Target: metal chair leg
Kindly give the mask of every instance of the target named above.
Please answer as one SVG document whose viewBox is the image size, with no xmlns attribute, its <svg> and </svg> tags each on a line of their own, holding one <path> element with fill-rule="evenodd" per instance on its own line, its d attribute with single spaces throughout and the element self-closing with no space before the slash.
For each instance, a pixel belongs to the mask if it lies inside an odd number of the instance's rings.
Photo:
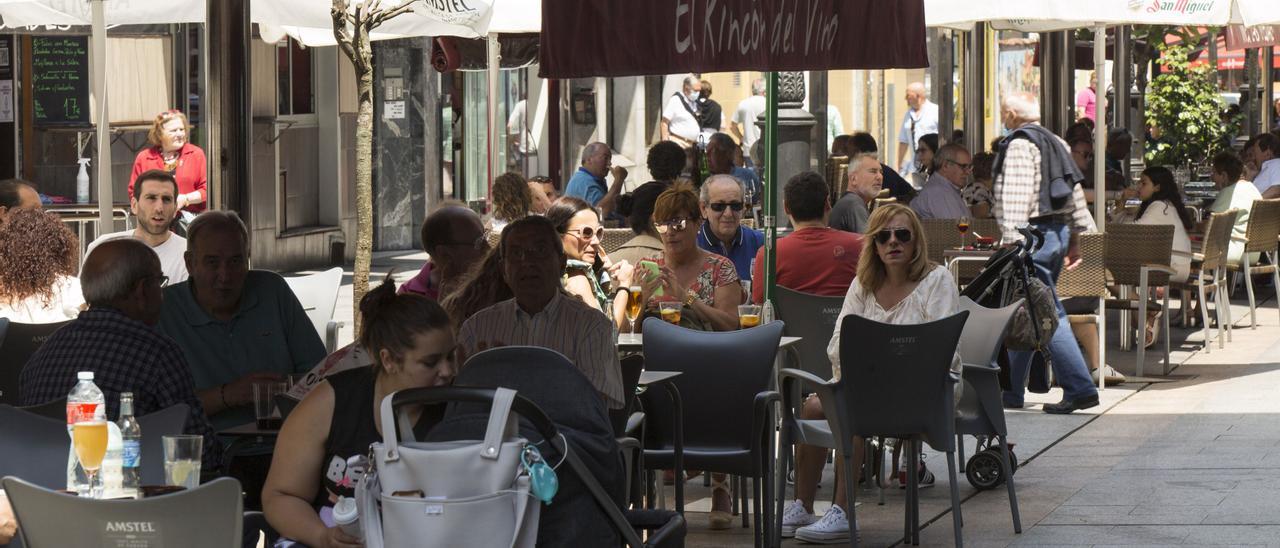
<svg viewBox="0 0 1280 548">
<path fill-rule="evenodd" d="M 1008 449 L 1008 443 L 1006 437 L 1002 436 L 1000 439 L 1002 451 L 1002 466 L 1007 488 L 1014 526 L 1015 533 L 1021 534 L 1022 530 L 1019 511 L 1013 477 L 1011 458 L 1011 454 Z"/>
<path fill-rule="evenodd" d="M 955 540 L 955 546 L 958 548 L 963 548 L 962 522 L 963 523 L 955 461 L 952 452 L 947 452 L 946 459 L 948 464 L 948 468 L 951 500 L 953 516 L 953 525 Z"/>
<path fill-rule="evenodd" d="M 1163 307 L 1163 328 L 1164 350 L 1162 369 L 1162 374 L 1167 376 L 1170 372 L 1170 327 L 1169 294 L 1172 288 L 1167 288 L 1164 294 Z M 1100 368 L 1100 378 L 1102 371 Z"/>
<path fill-rule="evenodd" d="M 1147 314 L 1147 303 L 1149 289 L 1145 270 L 1140 277 L 1142 282 L 1139 288 L 1138 298 L 1139 300 L 1139 310 L 1138 315 L 1135 321 L 1137 325 L 1138 340 L 1136 344 L 1137 348 L 1136 361 L 1136 370 L 1137 376 L 1142 377 L 1144 372 L 1146 341 L 1145 341 Z"/>
<path fill-rule="evenodd" d="M 1206 354 L 1211 353 L 1211 349 L 1210 326 L 1207 305 L 1208 305 L 1204 284 L 1203 274 L 1201 274 L 1200 282 L 1197 287 L 1200 305 L 1202 321 L 1204 348 Z"/>
<path fill-rule="evenodd" d="M 857 540 L 857 527 L 855 502 L 856 498 L 856 480 L 855 480 L 853 459 L 852 455 L 844 454 L 841 458 L 841 464 L 843 468 L 843 481 L 845 485 L 846 495 L 846 515 L 849 523 L 850 531 L 849 545 L 854 548 L 858 547 Z"/>
<path fill-rule="evenodd" d="M 1257 325 L 1256 314 L 1256 309 L 1255 294 L 1252 282 L 1252 276 L 1249 259 L 1249 253 L 1242 253 L 1241 262 L 1241 269 L 1245 282 L 1250 309 L 1250 328 L 1256 330 Z"/>
<path fill-rule="evenodd" d="M 747 487 L 747 478 L 739 475 L 737 483 L 737 495 L 740 502 L 740 509 L 742 520 L 742 527 L 746 528 L 750 527 L 749 514 L 750 513 Z"/>
</svg>

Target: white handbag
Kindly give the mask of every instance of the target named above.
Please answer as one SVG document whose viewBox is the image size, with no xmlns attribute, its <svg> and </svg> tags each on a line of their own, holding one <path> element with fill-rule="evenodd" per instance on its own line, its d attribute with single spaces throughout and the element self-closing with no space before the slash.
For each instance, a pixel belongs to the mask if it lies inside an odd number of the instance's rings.
<svg viewBox="0 0 1280 548">
<path fill-rule="evenodd" d="M 398 434 L 392 408 L 395 392 L 384 398 L 380 405 L 384 441 L 371 444 L 372 465 L 358 485 L 356 494 L 367 548 L 393 548 L 431 546 L 456 546 L 533 548 L 537 537 L 540 503 L 530 492 L 530 479 L 521 462 L 521 455 L 528 442 L 518 436 L 517 417 L 510 412 L 516 391 L 499 387 L 495 392 L 484 441 L 414 442 L 412 427 L 402 408 Z"/>
</svg>

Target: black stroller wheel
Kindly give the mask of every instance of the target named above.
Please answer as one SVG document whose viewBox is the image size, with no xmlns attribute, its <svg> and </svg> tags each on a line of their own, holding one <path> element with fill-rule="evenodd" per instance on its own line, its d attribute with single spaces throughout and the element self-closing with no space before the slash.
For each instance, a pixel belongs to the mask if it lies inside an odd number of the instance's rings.
<svg viewBox="0 0 1280 548">
<path fill-rule="evenodd" d="M 979 490 L 989 490 L 1001 484 L 1004 480 L 1000 455 L 996 450 L 987 449 L 973 455 L 966 464 L 965 474 L 968 481 L 973 487 Z"/>
</svg>

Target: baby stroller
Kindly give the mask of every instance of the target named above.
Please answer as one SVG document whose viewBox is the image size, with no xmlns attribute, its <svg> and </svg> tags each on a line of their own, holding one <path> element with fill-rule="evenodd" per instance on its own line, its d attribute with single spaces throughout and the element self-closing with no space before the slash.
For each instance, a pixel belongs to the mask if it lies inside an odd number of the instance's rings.
<svg viewBox="0 0 1280 548">
<path fill-rule="evenodd" d="M 988 308 L 1003 308 L 1025 298 L 1024 304 L 1014 315 L 1005 340 L 1006 349 L 1035 351 L 1038 359 L 1032 360 L 1030 390 L 1040 392 L 1047 391 L 1050 383 L 1049 372 L 1049 355 L 1043 350 L 1057 325 L 1056 306 L 1052 292 L 1033 274 L 1032 256 L 1043 245 L 1043 234 L 1032 228 L 1020 228 L 1024 240 L 999 250 L 985 263 L 980 273 L 961 293 L 979 305 Z M 977 435 L 977 451 L 965 464 L 966 479 L 976 488 L 982 490 L 994 488 L 1004 482 L 1001 455 L 1005 431 L 997 436 Z M 1002 350 L 999 355 L 1001 389 L 1010 389 L 1008 356 Z M 1017 460 L 1012 451 L 1013 444 L 1008 444 L 1011 472 L 1016 472 Z M 1003 418 L 997 422 L 1003 428 Z"/>
</svg>

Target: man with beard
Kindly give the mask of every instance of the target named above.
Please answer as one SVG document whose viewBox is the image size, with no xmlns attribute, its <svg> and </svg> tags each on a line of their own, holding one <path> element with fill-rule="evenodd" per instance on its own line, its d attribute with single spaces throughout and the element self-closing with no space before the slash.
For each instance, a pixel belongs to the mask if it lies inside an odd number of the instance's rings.
<svg viewBox="0 0 1280 548">
<path fill-rule="evenodd" d="M 170 231 L 169 227 L 178 213 L 177 201 L 178 186 L 173 175 L 161 170 L 150 170 L 140 174 L 133 185 L 130 206 L 137 225 L 135 229 L 102 235 L 89 245 L 85 253 L 86 258 L 100 243 L 115 239 L 131 237 L 145 242 L 159 257 L 162 269 L 170 284 L 175 284 L 186 280 L 188 276 L 184 255 L 187 249 L 187 240 Z"/>
</svg>

